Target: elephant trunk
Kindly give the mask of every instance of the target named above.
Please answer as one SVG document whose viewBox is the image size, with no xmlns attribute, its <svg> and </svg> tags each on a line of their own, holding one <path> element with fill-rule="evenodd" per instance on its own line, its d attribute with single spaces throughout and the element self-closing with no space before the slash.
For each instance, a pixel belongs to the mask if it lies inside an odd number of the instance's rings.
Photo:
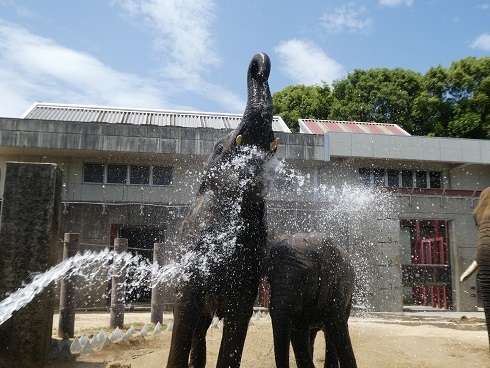
<svg viewBox="0 0 490 368">
<path fill-rule="evenodd" d="M 248 94 L 247 104 L 240 125 L 236 128 L 237 136 L 241 136 L 240 143 L 244 145 L 253 145 L 266 152 L 276 149 L 271 146 L 274 141 L 274 136 L 272 128 L 273 114 L 273 104 L 268 82 L 271 66 L 269 57 L 264 53 L 258 53 L 252 59 L 249 66 L 247 78 Z"/>
<path fill-rule="evenodd" d="M 289 367 L 289 358 L 291 335 L 291 319 L 289 315 L 283 311 L 279 310 L 276 308 L 271 308 L 271 314 L 273 330 L 274 348 L 276 367 L 287 368 Z"/>
</svg>

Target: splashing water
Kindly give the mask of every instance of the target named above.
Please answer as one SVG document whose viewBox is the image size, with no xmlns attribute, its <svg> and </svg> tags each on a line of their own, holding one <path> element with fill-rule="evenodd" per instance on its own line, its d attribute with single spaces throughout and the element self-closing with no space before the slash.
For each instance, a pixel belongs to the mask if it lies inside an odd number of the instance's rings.
<svg viewBox="0 0 490 368">
<path fill-rule="evenodd" d="M 352 227 L 351 232 L 358 233 L 356 226 L 374 217 L 379 213 L 389 213 L 393 211 L 393 196 L 385 191 L 345 184 L 338 187 L 321 185 L 316 188 L 311 188 L 309 176 L 297 172 L 282 161 L 275 159 L 270 160 L 264 171 L 256 170 L 267 159 L 262 151 L 252 148 L 244 148 L 241 154 L 233 157 L 230 161 L 226 161 L 204 174 L 213 180 L 225 180 L 233 186 L 233 196 L 227 203 L 227 224 L 220 227 L 220 232 L 211 232 L 199 239 L 205 246 L 205 252 L 194 249 L 191 245 L 193 239 L 187 243 L 183 242 L 180 257 L 161 267 L 155 264 L 151 264 L 141 256 L 128 253 L 114 253 L 107 248 L 100 252 L 89 251 L 77 254 L 53 267 L 44 273 L 35 275 L 31 281 L 9 295 L 0 302 L 0 325 L 10 318 L 14 312 L 22 308 L 49 285 L 67 277 L 76 276 L 87 285 L 92 285 L 102 278 L 109 278 L 124 272 L 132 282 L 126 285 L 127 292 L 146 284 L 152 279 L 151 287 L 161 284 L 170 285 L 190 278 L 189 269 L 198 270 L 202 275 L 206 275 L 217 265 L 222 265 L 233 256 L 237 246 L 235 234 L 244 226 L 240 213 L 245 192 L 257 182 L 266 181 L 264 187 L 259 189 L 264 193 L 271 187 L 272 179 L 278 176 L 285 178 L 292 183 L 297 195 L 307 194 L 314 189 L 317 202 L 325 202 L 325 208 L 312 215 L 316 221 L 315 230 L 328 233 L 332 222 L 342 219 Z M 360 285 L 366 284 L 365 280 L 372 276 L 363 268 L 366 255 L 354 248 L 350 254 L 354 260 Z M 209 224 L 204 221 L 199 227 L 206 228 Z M 309 231 L 314 229 L 304 225 L 304 231 Z M 257 175 L 264 175 L 258 181 Z M 357 294 L 364 294 L 361 289 Z"/>
<path fill-rule="evenodd" d="M 293 216 L 289 215 L 281 216 L 281 221 L 275 230 L 288 233 L 318 231 L 325 233 L 339 242 L 348 252 L 356 272 L 356 281 L 354 299 L 358 306 L 362 306 L 366 313 L 373 308 L 371 295 L 376 286 L 377 274 L 377 268 L 373 266 L 373 254 L 378 254 L 375 241 L 372 237 L 375 233 L 389 233 L 397 217 L 397 202 L 392 193 L 381 187 L 368 187 L 338 180 L 337 185 L 313 184 L 309 174 L 303 174 L 282 161 L 272 159 L 267 169 L 271 177 L 281 184 L 278 189 L 290 196 L 296 197 L 298 202 L 297 215 Z M 270 186 L 275 184 L 271 181 Z"/>
<path fill-rule="evenodd" d="M 155 285 L 158 283 L 178 278 L 179 272 L 179 268 L 173 262 L 163 267 L 159 268 L 156 264 L 150 265 L 147 260 L 138 255 L 134 256 L 129 253 L 114 253 L 107 248 L 100 252 L 89 251 L 82 253 L 78 253 L 74 256 L 65 260 L 43 273 L 35 275 L 31 281 L 7 296 L 5 299 L 0 302 L 0 325 L 10 318 L 14 312 L 24 307 L 53 282 L 57 282 L 64 278 L 75 276 L 84 284 L 90 285 L 99 281 L 100 275 L 109 277 L 116 276 L 122 274 L 131 275 L 133 281 L 125 287 L 130 291 L 143 283 L 148 281 L 152 276 L 155 281 Z M 115 265 L 121 267 L 116 270 Z"/>
</svg>

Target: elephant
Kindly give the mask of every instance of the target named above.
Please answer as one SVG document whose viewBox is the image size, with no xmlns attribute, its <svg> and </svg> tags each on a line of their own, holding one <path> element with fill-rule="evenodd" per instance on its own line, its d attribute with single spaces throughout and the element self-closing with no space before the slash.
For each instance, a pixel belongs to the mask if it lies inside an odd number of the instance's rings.
<svg viewBox="0 0 490 368">
<path fill-rule="evenodd" d="M 478 234 L 479 232 L 476 254 L 472 263 L 462 275 L 459 281 L 464 281 L 476 271 L 477 271 L 477 277 L 480 283 L 482 297 L 489 341 L 490 345 L 490 187 L 487 187 L 480 195 L 479 202 L 473 213 L 476 224 L 478 227 Z"/>
<path fill-rule="evenodd" d="M 298 368 L 313 367 L 313 346 L 317 332 L 321 330 L 325 333 L 326 349 L 324 367 L 357 367 L 348 329 L 348 319 L 350 315 L 355 279 L 355 272 L 348 255 L 341 247 L 334 244 L 333 240 L 322 233 L 313 232 L 282 235 L 278 241 L 273 243 L 269 251 L 267 276 L 271 287 L 270 312 L 272 320 L 276 367 L 289 367 L 289 346 L 291 342 Z"/>
<path fill-rule="evenodd" d="M 232 132 L 215 144 L 214 149 L 206 164 L 196 196 L 181 225 L 177 239 L 182 249 L 181 263 L 184 272 L 177 286 L 177 294 L 173 311 L 174 322 L 167 367 L 206 367 L 206 333 L 215 314 L 223 318 L 223 331 L 217 363 L 217 367 L 239 367 L 245 339 L 263 268 L 267 243 L 264 166 L 276 151 L 280 139 L 275 137 L 272 129 L 273 107 L 268 82 L 270 70 L 270 60 L 266 53 L 258 53 L 251 59 L 247 74 L 248 100 L 241 122 Z"/>
</svg>

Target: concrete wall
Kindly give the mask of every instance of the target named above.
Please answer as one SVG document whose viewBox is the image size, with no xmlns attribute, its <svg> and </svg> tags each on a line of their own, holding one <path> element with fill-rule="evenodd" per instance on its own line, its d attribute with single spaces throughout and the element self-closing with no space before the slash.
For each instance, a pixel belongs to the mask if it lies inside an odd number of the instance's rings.
<svg viewBox="0 0 490 368">
<path fill-rule="evenodd" d="M 325 141 L 327 156 L 378 158 L 396 159 L 422 161 L 438 161 L 442 162 L 486 164 L 490 163 L 490 141 L 486 140 L 407 136 L 393 136 L 359 133 L 350 133 L 330 132 L 325 134 Z"/>
</svg>

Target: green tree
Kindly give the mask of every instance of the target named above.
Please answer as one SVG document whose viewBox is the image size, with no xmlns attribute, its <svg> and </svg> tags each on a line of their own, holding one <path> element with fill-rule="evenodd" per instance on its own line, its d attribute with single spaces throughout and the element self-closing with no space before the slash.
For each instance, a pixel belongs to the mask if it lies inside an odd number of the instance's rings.
<svg viewBox="0 0 490 368">
<path fill-rule="evenodd" d="M 361 70 L 356 70 L 345 78 L 333 83 L 333 94 L 334 98 L 330 115 L 332 119 L 397 124 L 410 132 L 415 130 L 411 117 L 413 112 L 415 102 L 422 89 L 422 77 L 419 73 L 399 68 L 394 69 L 378 68 L 365 71 Z"/>
<path fill-rule="evenodd" d="M 448 70 L 448 87 L 445 98 L 452 108 L 452 114 L 447 124 L 448 135 L 452 137 L 490 139 L 490 57 L 477 59 L 473 57 L 469 57 L 456 62 L 453 62 Z"/>
<path fill-rule="evenodd" d="M 307 119 L 326 119 L 329 115 L 332 95 L 328 85 L 324 82 L 323 86 L 314 85 L 314 86 L 297 85 L 287 86 L 282 90 L 273 94 L 274 114 L 281 116 L 292 132 L 299 132 L 299 128 L 298 119 L 302 118 Z"/>
<path fill-rule="evenodd" d="M 480 58 L 469 57 L 452 63 L 448 69 L 441 66 L 432 67 L 423 75 L 412 71 L 399 68 L 392 69 L 378 68 L 367 70 L 355 70 L 344 78 L 333 82 L 331 90 L 325 82 L 322 86 L 309 86 L 299 85 L 287 87 L 273 95 L 274 113 L 282 116 L 292 131 L 298 131 L 297 119 L 304 118 L 372 122 L 397 124 L 413 135 L 419 135 L 490 139 L 490 57 Z"/>
</svg>

